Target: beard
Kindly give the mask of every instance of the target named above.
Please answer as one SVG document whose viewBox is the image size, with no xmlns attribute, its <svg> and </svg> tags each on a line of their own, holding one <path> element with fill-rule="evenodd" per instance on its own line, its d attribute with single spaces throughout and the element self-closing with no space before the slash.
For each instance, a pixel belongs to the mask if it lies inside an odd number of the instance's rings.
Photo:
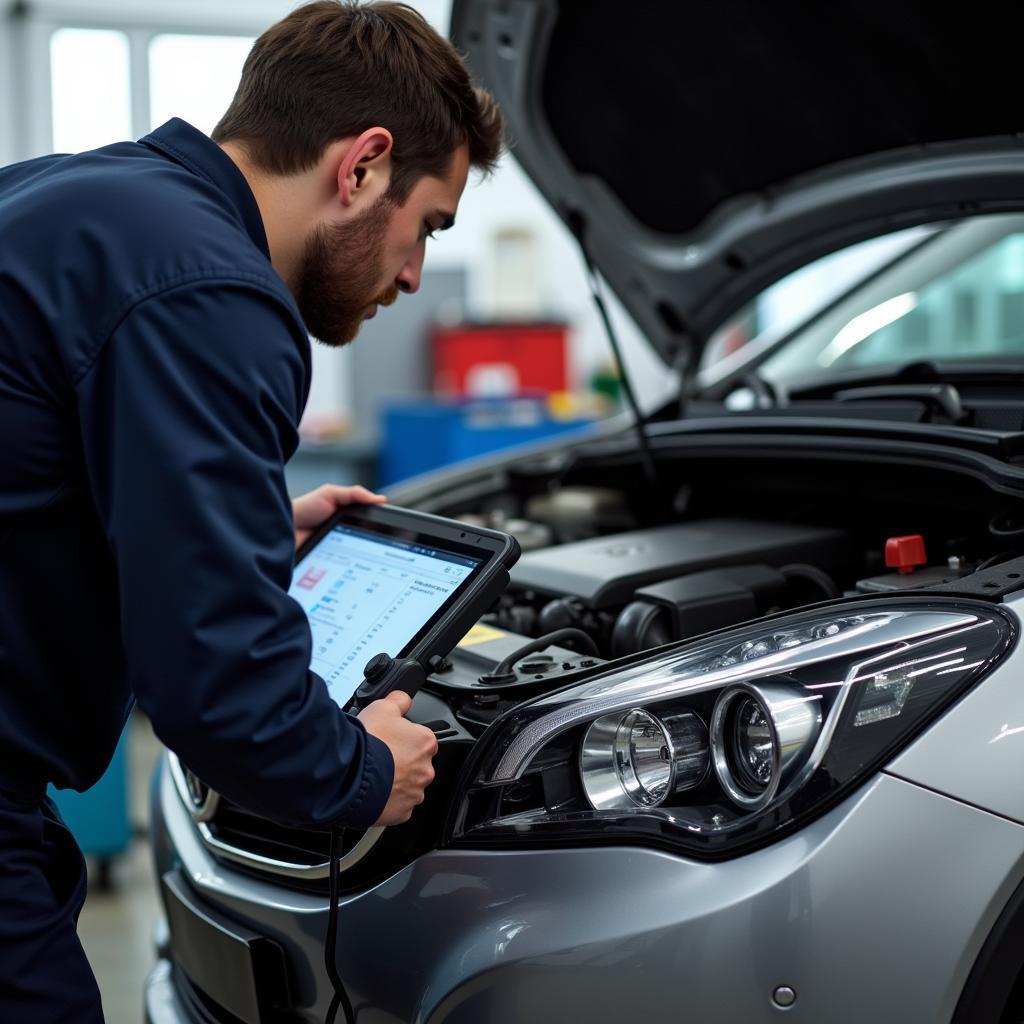
<svg viewBox="0 0 1024 1024">
<path fill-rule="evenodd" d="M 308 331 L 312 336 L 328 346 L 340 347 L 354 340 L 370 307 L 375 304 L 382 306 L 394 304 L 398 295 L 398 287 L 392 284 L 382 292 L 378 291 L 383 272 L 384 236 L 394 205 L 382 196 L 371 208 L 348 225 L 318 226 L 307 239 L 299 273 L 296 301 Z"/>
</svg>

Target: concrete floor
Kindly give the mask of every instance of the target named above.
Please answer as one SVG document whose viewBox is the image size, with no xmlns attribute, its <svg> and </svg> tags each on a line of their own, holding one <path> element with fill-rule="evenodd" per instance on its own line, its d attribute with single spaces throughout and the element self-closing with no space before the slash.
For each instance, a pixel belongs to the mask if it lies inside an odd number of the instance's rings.
<svg viewBox="0 0 1024 1024">
<path fill-rule="evenodd" d="M 129 768 L 129 805 L 132 824 L 138 836 L 126 854 L 115 860 L 112 866 L 113 887 L 107 892 L 92 885 L 79 921 L 79 934 L 100 986 L 107 1024 L 140 1024 L 142 1017 L 142 990 L 145 978 L 154 961 L 152 934 L 160 913 L 155 880 L 145 834 L 148 824 L 148 789 L 151 773 L 161 748 L 145 719 L 136 714 L 130 721 L 127 752 Z M 96 878 L 95 866 L 90 863 L 90 877 Z"/>
</svg>

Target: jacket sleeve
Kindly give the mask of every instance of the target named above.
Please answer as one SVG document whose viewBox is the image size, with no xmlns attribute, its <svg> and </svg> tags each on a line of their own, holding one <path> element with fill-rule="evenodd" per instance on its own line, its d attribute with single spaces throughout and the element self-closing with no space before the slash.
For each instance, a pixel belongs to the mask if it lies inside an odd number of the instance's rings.
<svg viewBox="0 0 1024 1024">
<path fill-rule="evenodd" d="M 209 785 L 229 798 L 284 823 L 370 826 L 383 810 L 392 784 L 393 762 L 390 750 L 333 702 L 322 679 L 308 670 L 312 637 L 303 610 L 287 594 L 294 561 L 294 531 L 283 466 L 297 444 L 297 424 L 305 399 L 307 340 L 274 298 L 247 284 L 203 281 L 146 299 L 128 313 L 75 383 L 88 480 L 117 566 L 123 637 L 132 688 L 160 739 Z"/>
</svg>

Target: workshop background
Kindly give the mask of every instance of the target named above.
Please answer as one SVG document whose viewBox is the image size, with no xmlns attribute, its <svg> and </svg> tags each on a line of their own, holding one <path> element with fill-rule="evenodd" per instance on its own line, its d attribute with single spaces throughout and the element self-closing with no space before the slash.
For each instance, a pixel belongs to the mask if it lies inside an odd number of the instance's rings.
<svg viewBox="0 0 1024 1024">
<path fill-rule="evenodd" d="M 454 229 L 429 244 L 421 291 L 366 324 L 356 344 L 339 351 L 314 344 L 314 385 L 301 429 L 304 441 L 288 470 L 293 495 L 327 480 L 381 486 L 462 459 L 581 427 L 621 411 L 619 380 L 574 241 L 512 159 L 506 156 L 491 179 L 469 183 Z M 278 0 L 35 0 L 8 4 L 0 15 L 0 165 L 50 152 L 73 152 L 144 134 L 176 115 L 209 133 L 232 97 L 252 39 L 296 5 Z M 140 1020 L 142 982 L 153 960 L 151 931 L 157 917 L 156 891 L 144 841 L 148 781 L 160 747 L 144 719 L 136 713 L 105 779 L 89 794 L 58 793 L 57 799 L 91 861 L 91 891 L 81 922 L 81 936 L 97 974 L 110 1024 Z M 798 316 L 805 296 L 825 283 L 836 288 L 871 255 L 863 251 L 831 258 L 773 288 L 716 340 L 707 359 L 725 356 L 758 332 Z M 610 295 L 607 299 L 642 406 L 650 409 L 678 386 L 639 338 L 635 327 Z M 451 0 L 411 0 L 438 29 L 447 32 Z"/>
</svg>

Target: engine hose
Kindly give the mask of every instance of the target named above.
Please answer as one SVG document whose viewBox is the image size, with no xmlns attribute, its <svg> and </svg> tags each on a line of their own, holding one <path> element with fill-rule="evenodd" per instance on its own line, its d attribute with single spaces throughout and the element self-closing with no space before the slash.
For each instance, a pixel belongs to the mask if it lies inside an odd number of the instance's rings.
<svg viewBox="0 0 1024 1024">
<path fill-rule="evenodd" d="M 613 628 L 611 640 L 611 654 L 616 658 L 663 645 L 679 638 L 673 635 L 670 619 L 665 608 L 649 602 L 635 601 L 625 607 L 618 617 Z"/>
<path fill-rule="evenodd" d="M 781 567 L 779 571 L 788 582 L 799 580 L 809 582 L 817 586 L 822 592 L 827 600 L 841 597 L 841 592 L 837 584 L 826 572 L 815 566 L 807 564 L 796 563 Z"/>
<path fill-rule="evenodd" d="M 580 653 L 597 656 L 598 650 L 595 642 L 585 631 L 572 627 L 568 627 L 551 632 L 520 647 L 496 666 L 488 676 L 495 677 L 511 674 L 512 667 L 520 660 L 528 655 L 554 645 L 566 645 L 580 649 Z"/>
<path fill-rule="evenodd" d="M 977 564 L 974 571 L 979 571 L 1019 556 L 1019 551 L 1011 550 L 1000 552 L 985 559 Z"/>
<path fill-rule="evenodd" d="M 1012 513 L 999 513 L 992 518 L 989 524 L 989 532 L 994 536 L 998 538 L 1015 538 L 1024 537 L 1024 525 L 1014 525 L 1014 518 Z"/>
</svg>

